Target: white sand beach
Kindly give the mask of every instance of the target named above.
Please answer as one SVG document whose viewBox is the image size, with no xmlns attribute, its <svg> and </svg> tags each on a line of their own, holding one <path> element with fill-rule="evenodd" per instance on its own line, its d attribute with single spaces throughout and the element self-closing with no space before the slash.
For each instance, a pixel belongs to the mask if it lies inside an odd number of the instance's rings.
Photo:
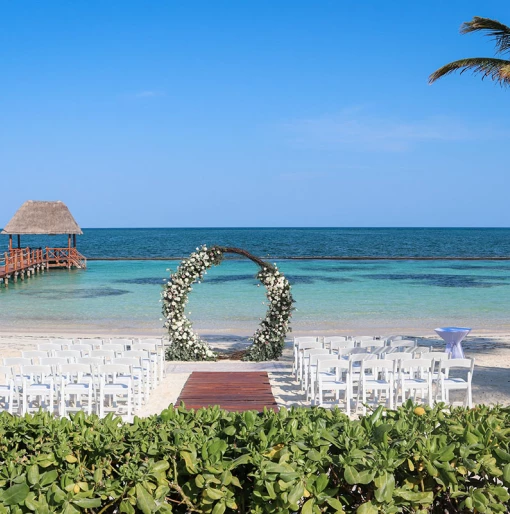
<svg viewBox="0 0 510 514">
<path fill-rule="evenodd" d="M 171 403 L 175 403 L 189 375 L 194 371 L 223 371 L 227 372 L 248 371 L 268 371 L 274 395 L 279 406 L 310 406 L 291 375 L 292 363 L 292 345 L 289 339 L 282 357 L 277 361 L 255 363 L 227 360 L 215 362 L 167 362 L 166 366 L 167 374 L 163 381 L 153 392 L 149 401 L 138 414 L 142 416 L 159 413 Z M 472 333 L 464 340 L 463 345 L 466 355 L 475 358 L 475 371 L 473 379 L 473 401 L 478 404 L 494 404 L 510 405 L 510 333 L 495 333 Z M 38 343 L 47 342 L 51 338 L 47 335 L 5 333 L 0 336 L 0 357 L 21 356 L 21 351 L 36 349 Z M 218 335 L 210 343 L 213 348 L 220 350 L 228 350 L 246 346 L 246 338 L 231 336 L 222 337 Z M 438 349 L 444 348 L 445 342 L 430 334 L 414 334 L 415 338 L 421 335 L 420 346 L 432 346 Z M 122 337 L 118 333 L 102 334 L 73 334 L 67 333 L 58 337 L 88 338 L 93 337 L 111 338 Z M 140 334 L 130 335 L 137 338 Z"/>
</svg>

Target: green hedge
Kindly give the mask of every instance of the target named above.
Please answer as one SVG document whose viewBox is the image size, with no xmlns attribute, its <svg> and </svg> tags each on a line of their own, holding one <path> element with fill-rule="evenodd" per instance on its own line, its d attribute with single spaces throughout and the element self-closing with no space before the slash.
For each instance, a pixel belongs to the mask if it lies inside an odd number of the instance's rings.
<svg viewBox="0 0 510 514">
<path fill-rule="evenodd" d="M 479 407 L 472 410 L 416 407 L 409 403 L 395 411 L 379 409 L 358 421 L 351 421 L 338 410 L 330 411 L 318 408 L 262 413 L 230 413 L 214 408 L 193 411 L 170 407 L 161 416 L 137 419 L 131 425 L 111 416 L 102 420 L 79 413 L 69 419 L 57 419 L 45 413 L 20 418 L 1 413 L 0 421 L 0 513 L 132 513 L 201 512 L 219 514 L 224 512 L 257 513 L 326 512 L 366 514 L 404 512 L 476 512 L 487 513 L 508 512 L 510 477 L 510 409 Z"/>
</svg>

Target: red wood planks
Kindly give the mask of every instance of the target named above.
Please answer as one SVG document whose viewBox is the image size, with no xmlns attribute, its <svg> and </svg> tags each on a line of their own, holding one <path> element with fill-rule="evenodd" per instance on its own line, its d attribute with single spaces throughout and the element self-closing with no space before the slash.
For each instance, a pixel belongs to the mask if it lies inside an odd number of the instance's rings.
<svg viewBox="0 0 510 514">
<path fill-rule="evenodd" d="M 264 407 L 275 410 L 278 408 L 272 392 L 267 372 L 193 372 L 188 379 L 176 403 L 183 402 L 187 408 L 194 409 L 216 405 L 228 411 L 240 411 L 253 410 L 262 411 Z"/>
</svg>

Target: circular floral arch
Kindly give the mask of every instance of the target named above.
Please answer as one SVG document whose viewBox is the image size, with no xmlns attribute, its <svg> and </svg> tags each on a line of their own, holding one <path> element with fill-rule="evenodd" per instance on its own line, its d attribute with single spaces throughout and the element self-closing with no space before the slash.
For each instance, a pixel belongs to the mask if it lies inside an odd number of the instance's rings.
<svg viewBox="0 0 510 514">
<path fill-rule="evenodd" d="M 253 342 L 243 360 L 260 361 L 276 359 L 280 357 L 283 350 L 285 337 L 289 329 L 293 301 L 290 284 L 277 267 L 262 260 L 239 248 L 216 246 L 209 248 L 204 245 L 182 261 L 176 272 L 171 274 L 162 294 L 163 311 L 166 321 L 164 325 L 168 330 L 171 343 L 167 351 L 167 360 L 215 360 L 216 356 L 207 343 L 194 332 L 191 321 L 184 313 L 193 284 L 200 281 L 208 269 L 221 263 L 226 253 L 234 253 L 245 257 L 256 263 L 260 268 L 256 277 L 267 289 L 266 295 L 269 303 L 265 318 L 261 322 L 257 331 L 251 339 Z"/>
</svg>

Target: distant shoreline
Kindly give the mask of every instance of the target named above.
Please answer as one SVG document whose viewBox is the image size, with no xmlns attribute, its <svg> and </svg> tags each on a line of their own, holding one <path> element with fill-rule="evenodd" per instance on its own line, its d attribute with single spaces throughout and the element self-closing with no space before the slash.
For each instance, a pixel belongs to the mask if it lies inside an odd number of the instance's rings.
<svg viewBox="0 0 510 514">
<path fill-rule="evenodd" d="M 482 256 L 465 256 L 463 257 L 449 256 L 358 256 L 272 256 L 264 258 L 267 260 L 324 260 L 347 261 L 402 261 L 406 260 L 419 261 L 510 261 L 510 256 L 490 256 L 486 257 Z M 188 256 L 146 257 L 136 256 L 134 257 L 87 257 L 87 261 L 155 261 L 182 260 Z M 242 258 L 234 257 L 226 257 L 226 259 L 233 260 L 243 260 Z"/>
</svg>

